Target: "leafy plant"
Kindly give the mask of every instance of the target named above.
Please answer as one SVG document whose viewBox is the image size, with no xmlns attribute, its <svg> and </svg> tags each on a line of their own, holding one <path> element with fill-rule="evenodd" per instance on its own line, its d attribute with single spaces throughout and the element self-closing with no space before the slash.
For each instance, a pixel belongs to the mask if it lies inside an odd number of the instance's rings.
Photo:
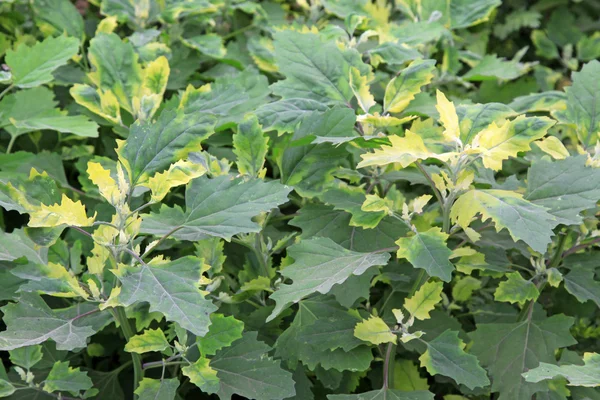
<svg viewBox="0 0 600 400">
<path fill-rule="evenodd" d="M 5 64 L 0 74 L 0 140 L 6 151 L 0 158 L 0 298 L 2 310 L 0 396 L 12 399 L 328 399 L 333 400 L 600 399 L 600 298 L 597 202 L 600 198 L 600 69 L 596 21 L 600 10 L 591 2 L 523 2 L 492 0 L 436 0 L 283 2 L 217 1 L 31 0 L 1 4 L 0 52 Z"/>
</svg>

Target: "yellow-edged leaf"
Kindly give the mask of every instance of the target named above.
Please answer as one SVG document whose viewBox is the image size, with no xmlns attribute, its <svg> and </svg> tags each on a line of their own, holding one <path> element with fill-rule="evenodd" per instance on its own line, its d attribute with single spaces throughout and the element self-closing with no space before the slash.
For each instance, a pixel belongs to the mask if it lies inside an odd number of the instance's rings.
<svg viewBox="0 0 600 400">
<path fill-rule="evenodd" d="M 405 300 L 404 306 L 410 313 L 412 317 L 422 320 L 429 319 L 430 317 L 429 313 L 434 310 L 436 304 L 437 304 L 442 300 L 441 293 L 444 285 L 440 282 L 427 282 L 421 286 L 421 287 L 412 297 Z"/>
<path fill-rule="evenodd" d="M 83 204 L 79 201 L 75 202 L 64 194 L 62 195 L 61 203 L 49 206 L 41 204 L 39 208 L 30 213 L 29 227 L 53 227 L 65 224 L 82 227 L 91 226 L 95 219 L 95 217 L 88 218 L 86 214 L 86 210 Z"/>
<path fill-rule="evenodd" d="M 158 202 L 163 199 L 171 188 L 177 186 L 186 184 L 193 179 L 203 175 L 206 171 L 205 167 L 200 164 L 195 164 L 188 161 L 180 160 L 170 166 L 169 169 L 161 173 L 157 173 L 152 177 L 143 185 L 150 189 L 152 193 L 151 198 L 151 202 Z"/>
<path fill-rule="evenodd" d="M 444 137 L 449 141 L 460 143 L 460 133 L 459 122 L 453 102 L 449 101 L 441 91 L 437 90 L 436 96 L 437 98 L 437 103 L 436 108 L 440 115 L 439 119 L 444 127 L 445 129 L 443 133 Z"/>
</svg>

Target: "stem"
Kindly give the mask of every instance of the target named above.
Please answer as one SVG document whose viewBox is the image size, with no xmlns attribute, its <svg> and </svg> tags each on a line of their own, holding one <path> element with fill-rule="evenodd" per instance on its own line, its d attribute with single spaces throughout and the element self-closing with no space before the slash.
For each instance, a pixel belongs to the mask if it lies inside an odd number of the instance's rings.
<svg viewBox="0 0 600 400">
<path fill-rule="evenodd" d="M 562 258 L 565 258 L 570 255 L 597 243 L 600 242 L 600 237 L 597 237 L 592 240 L 591 241 L 574 246 L 562 253 Z"/>
<path fill-rule="evenodd" d="M 7 87 L 1 92 L 0 93 L 0 99 L 1 99 L 14 87 L 12 84 Z"/>
<path fill-rule="evenodd" d="M 9 154 L 11 151 L 13 147 L 17 137 L 16 135 L 11 135 L 11 138 L 9 142 L 6 150 L 6 154 Z"/>
<path fill-rule="evenodd" d="M 156 362 L 145 363 L 142 369 L 145 370 L 155 368 L 161 368 L 172 365 L 176 365 L 187 364 L 187 362 L 183 361 L 174 361 L 170 362 L 162 361 L 158 361 Z"/>
<path fill-rule="evenodd" d="M 395 345 L 391 343 L 388 343 L 386 353 L 383 370 L 383 388 L 386 389 L 389 387 L 390 363 L 392 353 L 395 352 Z"/>
<path fill-rule="evenodd" d="M 549 268 L 553 268 L 558 266 L 561 261 L 563 257 L 563 252 L 565 245 L 567 237 L 567 235 L 564 231 L 559 234 L 559 241 L 556 249 L 552 258 L 547 261 L 546 264 Z"/>
<path fill-rule="evenodd" d="M 120 307 L 114 308 L 114 316 L 121 328 L 123 334 L 127 341 L 129 341 L 131 337 L 135 335 L 135 333 L 132 328 L 126 315 L 124 308 Z M 131 355 L 134 371 L 134 390 L 137 389 L 138 385 L 140 381 L 143 377 L 143 373 L 141 359 L 140 355 L 132 351 Z"/>
<path fill-rule="evenodd" d="M 163 236 L 150 248 L 145 251 L 139 259 L 142 264 L 144 264 L 143 260 L 142 262 L 141 260 L 147 256 L 149 254 L 163 242 L 171 235 L 184 227 L 180 226 L 175 228 L 168 232 Z"/>
<path fill-rule="evenodd" d="M 415 164 L 418 169 L 422 173 L 429 183 L 434 193 L 436 198 L 442 207 L 443 207 L 444 203 L 443 199 L 433 180 L 427 172 L 423 167 L 420 162 L 416 161 Z"/>
<path fill-rule="evenodd" d="M 224 40 L 237 36 L 239 34 L 251 29 L 255 28 L 256 27 L 252 24 L 246 26 L 232 32 L 226 35 L 223 35 L 222 38 Z"/>
<path fill-rule="evenodd" d="M 83 234 L 91 238 L 93 238 L 93 236 L 88 232 L 79 227 L 71 225 L 70 228 L 74 229 Z"/>
<path fill-rule="evenodd" d="M 146 265 L 146 264 L 138 254 L 133 251 L 125 247 L 124 246 L 123 251 L 124 251 L 131 255 L 133 257 L 142 265 Z"/>
</svg>

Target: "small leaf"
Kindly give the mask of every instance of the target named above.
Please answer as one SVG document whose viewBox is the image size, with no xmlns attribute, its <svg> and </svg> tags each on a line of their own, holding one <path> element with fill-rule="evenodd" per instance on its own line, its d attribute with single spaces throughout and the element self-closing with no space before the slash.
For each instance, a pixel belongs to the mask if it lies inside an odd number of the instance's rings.
<svg viewBox="0 0 600 400">
<path fill-rule="evenodd" d="M 478 387 L 484 387 L 490 384 L 489 380 L 484 369 L 479 364 L 475 356 L 465 353 L 463 349 L 464 345 L 458 337 L 458 332 L 447 330 L 433 340 L 427 343 L 427 351 L 419 358 L 422 367 L 425 367 L 430 374 L 435 375 L 440 374 L 452 378 L 459 384 L 463 384 L 470 389 Z"/>
<path fill-rule="evenodd" d="M 230 345 L 236 340 L 242 337 L 244 323 L 231 316 L 225 316 L 222 314 L 213 314 L 210 316 L 211 324 L 207 334 L 203 337 L 198 337 L 197 340 L 199 350 L 203 356 L 214 355 L 217 351 Z"/>
<path fill-rule="evenodd" d="M 514 272 L 507 275 L 508 279 L 500 283 L 494 295 L 495 300 L 498 301 L 523 304 L 529 300 L 536 300 L 539 295 L 539 291 L 533 282 L 525 280 L 519 272 Z"/>
<path fill-rule="evenodd" d="M 442 300 L 441 294 L 443 289 L 443 284 L 440 282 L 427 282 L 421 286 L 417 292 L 411 297 L 406 299 L 403 306 L 409 311 L 411 315 L 418 319 L 423 320 L 430 318 L 429 312 L 434 310 L 436 305 Z"/>
<path fill-rule="evenodd" d="M 143 378 L 140 382 L 138 387 L 134 393 L 138 396 L 138 400 L 174 400 L 176 396 L 178 387 L 179 387 L 180 383 L 178 378 L 166 379 L 159 379 Z"/>
<path fill-rule="evenodd" d="M 557 160 L 565 159 L 570 155 L 568 151 L 564 145 L 557 137 L 553 136 L 549 136 L 538 141 L 534 142 L 541 150 L 548 154 L 552 157 Z"/>
<path fill-rule="evenodd" d="M 377 345 L 384 343 L 396 343 L 397 339 L 396 335 L 392 333 L 386 323 L 381 318 L 372 316 L 370 318 L 357 324 L 354 330 L 354 336 L 361 340 Z"/>
<path fill-rule="evenodd" d="M 370 108 L 376 104 L 375 100 L 370 91 L 368 77 L 361 75 L 360 71 L 357 68 L 353 67 L 350 69 L 349 82 L 350 86 L 356 98 L 359 105 L 364 112 L 368 113 Z"/>
<path fill-rule="evenodd" d="M 240 173 L 254 177 L 258 177 L 263 166 L 268 149 L 269 138 L 264 135 L 256 117 L 252 114 L 244 118 L 243 122 L 238 125 L 238 131 L 233 137 L 234 154 L 237 156 L 237 166 Z"/>
<path fill-rule="evenodd" d="M 42 351 L 42 346 L 38 345 L 33 345 L 10 350 L 10 358 L 11 362 L 28 370 L 30 369 L 40 361 L 41 361 L 43 356 Z"/>
<path fill-rule="evenodd" d="M 417 232 L 414 236 L 397 239 L 396 244 L 400 247 L 396 255 L 400 258 L 405 258 L 416 268 L 425 269 L 430 276 L 436 276 L 446 282 L 450 281 L 454 267 L 449 260 L 452 251 L 447 247 L 446 242 L 448 235 L 444 233 L 438 228 L 432 228 L 423 233 Z"/>
<path fill-rule="evenodd" d="M 436 108 L 440 115 L 440 120 L 445 129 L 443 134 L 446 139 L 451 142 L 455 142 L 460 141 L 460 130 L 458 117 L 453 103 L 449 101 L 441 91 L 437 90 L 436 94 L 437 98 L 437 103 Z"/>
<path fill-rule="evenodd" d="M 124 351 L 141 354 L 149 352 L 163 351 L 169 347 L 169 343 L 161 329 L 148 329 L 142 333 L 131 337 L 125 346 Z"/>
<path fill-rule="evenodd" d="M 569 273 L 563 276 L 565 287 L 569 293 L 576 297 L 578 301 L 583 302 L 590 300 L 594 302 L 600 308 L 600 282 L 596 279 L 593 270 L 581 268 L 573 268 Z"/>
<path fill-rule="evenodd" d="M 202 53 L 214 58 L 219 59 L 225 57 L 226 53 L 226 49 L 223 44 L 223 39 L 221 36 L 214 34 L 206 34 L 204 35 L 200 35 L 188 38 L 183 38 L 183 43 L 192 48 L 197 50 Z"/>
<path fill-rule="evenodd" d="M 50 206 L 43 204 L 37 209 L 30 212 L 30 216 L 29 227 L 55 227 L 61 225 L 71 225 L 83 227 L 92 225 L 95 219 L 95 215 L 90 218 L 87 217 L 85 207 L 80 201 L 74 202 L 63 193 L 61 202 Z"/>
<path fill-rule="evenodd" d="M 150 202 L 160 202 L 168 193 L 171 188 L 189 183 L 191 180 L 206 174 L 206 169 L 203 165 L 193 163 L 188 161 L 180 160 L 171 165 L 167 170 L 161 173 L 160 172 L 149 178 L 147 182 L 142 185 L 150 189 L 152 193 Z"/>
<path fill-rule="evenodd" d="M 67 392 L 75 396 L 81 396 L 81 392 L 89 389 L 93 387 L 92 380 L 88 377 L 87 372 L 83 372 L 78 368 L 71 368 L 68 361 L 62 362 L 57 360 L 54 364 L 49 374 L 44 381 L 43 390 L 49 393 L 58 392 Z"/>
<path fill-rule="evenodd" d="M 209 364 L 210 360 L 201 356 L 195 363 L 182 368 L 182 373 L 190 379 L 190 382 L 196 385 L 204 392 L 212 394 L 218 392 L 220 388 L 220 381 L 215 370 L 211 368 Z"/>
</svg>

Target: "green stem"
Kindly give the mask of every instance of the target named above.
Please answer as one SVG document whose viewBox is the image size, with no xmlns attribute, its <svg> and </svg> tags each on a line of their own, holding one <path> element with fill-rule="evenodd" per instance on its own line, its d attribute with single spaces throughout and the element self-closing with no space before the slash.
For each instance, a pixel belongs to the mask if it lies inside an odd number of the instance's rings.
<svg viewBox="0 0 600 400">
<path fill-rule="evenodd" d="M 392 372 L 394 361 L 394 357 L 392 357 L 392 354 L 395 354 L 396 345 L 388 342 L 385 358 L 383 370 L 383 388 L 386 389 L 389 387 L 389 377 Z M 390 368 L 390 360 L 392 365 Z"/>
<path fill-rule="evenodd" d="M 135 334 L 125 313 L 124 308 L 120 307 L 114 308 L 114 315 L 121 328 L 123 335 L 128 342 Z M 132 352 L 131 354 L 134 371 L 134 390 L 138 388 L 139 383 L 143 377 L 143 371 L 142 367 L 141 358 L 139 354 Z"/>
<path fill-rule="evenodd" d="M 559 233 L 559 241 L 556 249 L 552 258 L 550 260 L 549 259 L 547 264 L 549 268 L 553 268 L 557 267 L 560 263 L 563 257 L 563 251 L 565 246 L 566 240 L 568 235 L 564 232 Z"/>
<path fill-rule="evenodd" d="M 11 135 L 11 138 L 8 145 L 6 150 L 6 154 L 9 154 L 11 151 L 16 140 L 17 136 L 15 135 Z"/>
<path fill-rule="evenodd" d="M 9 86 L 5 88 L 1 93 L 0 91 L 0 99 L 2 99 L 13 87 L 13 85 L 9 85 Z"/>
<path fill-rule="evenodd" d="M 180 361 L 164 362 L 160 361 L 158 362 L 154 362 L 145 364 L 144 366 L 144 370 L 155 368 L 162 368 L 168 366 L 174 365 L 189 364 L 185 361 Z"/>
<path fill-rule="evenodd" d="M 429 183 L 441 207 L 445 206 L 444 205 L 443 197 L 441 195 L 434 182 L 430 176 L 420 163 L 418 161 L 414 163 L 419 170 L 424 176 Z"/>
<path fill-rule="evenodd" d="M 236 36 L 248 30 L 255 28 L 256 27 L 252 24 L 246 26 L 229 33 L 230 34 L 224 35 L 223 34 L 222 39 L 225 40 Z"/>
</svg>

